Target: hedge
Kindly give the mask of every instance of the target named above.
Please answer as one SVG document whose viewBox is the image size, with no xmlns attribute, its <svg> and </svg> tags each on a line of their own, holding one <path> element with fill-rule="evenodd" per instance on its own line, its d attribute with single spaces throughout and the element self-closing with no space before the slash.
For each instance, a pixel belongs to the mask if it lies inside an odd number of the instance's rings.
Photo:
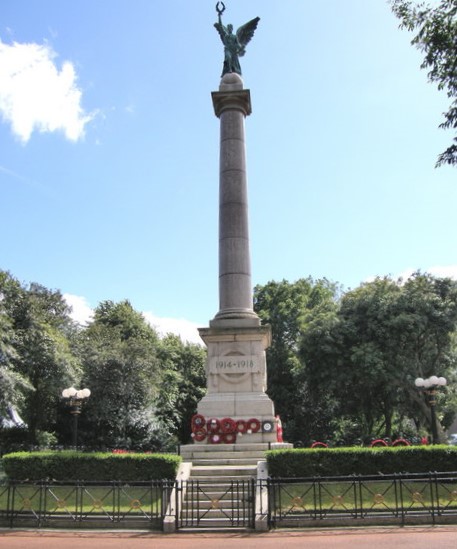
<svg viewBox="0 0 457 549">
<path fill-rule="evenodd" d="M 21 480 L 34 480 L 51 479 L 55 480 L 106 481 L 116 480 L 131 481 L 174 479 L 181 460 L 180 456 L 169 454 L 119 454 L 96 452 L 98 453 L 86 453 L 74 451 L 41 451 L 37 452 L 17 452 L 4 455 L 2 459 L 4 469 L 8 479 Z"/>
<path fill-rule="evenodd" d="M 358 474 L 365 475 L 401 473 L 420 473 L 433 471 L 440 472 L 457 471 L 457 447 L 441 445 L 437 446 L 420 446 L 377 448 L 329 448 L 276 450 L 268 451 L 266 455 L 270 477 L 297 478 L 317 476 L 334 476 Z"/>
</svg>

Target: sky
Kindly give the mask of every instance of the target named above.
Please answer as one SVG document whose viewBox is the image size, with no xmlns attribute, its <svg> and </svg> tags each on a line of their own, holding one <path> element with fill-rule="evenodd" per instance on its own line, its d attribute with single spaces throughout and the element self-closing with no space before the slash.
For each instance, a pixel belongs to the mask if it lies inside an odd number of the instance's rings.
<svg viewBox="0 0 457 549">
<path fill-rule="evenodd" d="M 224 50 L 213 24 L 217 19 L 214 0 L 39 0 L 0 0 L 0 267 L 25 284 L 35 282 L 62 292 L 73 307 L 73 316 L 83 323 L 101 301 L 127 299 L 161 332 L 177 332 L 188 341 L 199 341 L 196 327 L 205 327 L 218 311 L 218 181 L 219 123 L 212 110 L 211 91 L 218 91 Z M 346 291 L 378 276 L 406 276 L 416 270 L 457 278 L 457 169 L 434 167 L 438 154 L 451 144 L 453 134 L 438 128 L 449 99 L 427 80 L 426 72 L 420 69 L 421 54 L 409 44 L 413 36 L 399 26 L 386 0 L 226 0 L 223 22 L 238 27 L 259 15 L 259 26 L 241 61 L 245 88 L 250 88 L 253 112 L 246 121 L 250 232 L 253 285 L 312 276 L 340 283 Z"/>
</svg>

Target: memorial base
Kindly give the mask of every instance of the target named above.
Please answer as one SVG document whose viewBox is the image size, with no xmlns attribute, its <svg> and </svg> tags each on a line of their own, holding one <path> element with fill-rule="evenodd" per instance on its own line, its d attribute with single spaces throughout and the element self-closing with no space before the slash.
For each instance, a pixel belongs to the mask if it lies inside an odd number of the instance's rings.
<svg viewBox="0 0 457 549">
<path fill-rule="evenodd" d="M 198 405 L 198 425 L 193 425 L 194 442 L 202 444 L 229 443 L 237 444 L 256 443 L 273 443 L 277 441 L 277 423 L 275 416 L 273 403 L 266 393 L 266 361 L 265 350 L 269 346 L 271 335 L 269 326 L 251 325 L 233 327 L 230 321 L 219 320 L 211 322 L 211 327 L 198 330 L 208 349 L 206 371 L 208 387 L 207 394 Z"/>
</svg>

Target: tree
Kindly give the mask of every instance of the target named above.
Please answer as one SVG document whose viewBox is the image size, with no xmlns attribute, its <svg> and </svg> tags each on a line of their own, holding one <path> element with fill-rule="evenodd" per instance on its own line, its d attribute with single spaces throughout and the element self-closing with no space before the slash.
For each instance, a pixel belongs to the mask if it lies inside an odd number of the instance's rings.
<svg viewBox="0 0 457 549">
<path fill-rule="evenodd" d="M 455 346 L 455 334 L 457 326 L 457 283 L 449 279 L 437 279 L 429 275 L 417 273 L 404 283 L 400 280 L 396 282 L 387 277 L 377 279 L 345 294 L 336 315 L 327 319 L 324 325 L 309 324 L 303 335 L 301 354 L 309 382 L 314 391 L 319 392 L 323 385 L 338 401 L 338 409 L 342 416 L 357 419 L 361 436 L 367 437 L 372 434 L 392 436 L 394 431 L 402 428 L 402 418 L 415 419 L 417 424 L 424 418 L 430 425 L 430 411 L 422 395 L 418 394 L 414 385 L 414 379 L 435 374 L 454 377 L 457 364 L 457 354 Z M 455 409 L 455 399 L 448 398 L 448 406 Z"/>
<path fill-rule="evenodd" d="M 53 431 L 55 427 L 60 393 L 65 383 L 72 382 L 79 374 L 79 363 L 72 351 L 70 339 L 75 329 L 69 315 L 70 310 L 60 292 L 49 290 L 34 282 L 27 287 L 20 284 L 7 272 L 0 272 L 0 299 L 1 349 L 0 382 L 2 386 L 2 407 L 16 406 L 27 425 L 29 443 L 36 444 L 41 432 Z"/>
<path fill-rule="evenodd" d="M 267 352 L 268 393 L 275 405 L 275 410 L 283 420 L 285 437 L 291 441 L 300 441 L 310 436 L 310 431 L 313 430 L 315 436 L 320 436 L 322 424 L 327 422 L 332 406 L 322 398 L 320 402 L 314 402 L 306 381 L 303 377 L 298 352 L 303 328 L 312 318 L 327 314 L 335 309 L 338 290 L 336 285 L 326 280 L 314 281 L 311 277 L 291 283 L 285 280 L 281 282 L 270 282 L 263 286 L 259 285 L 254 288 L 254 308 L 264 323 L 271 325 L 272 343 Z"/>
<path fill-rule="evenodd" d="M 81 441 L 90 447 L 105 447 L 131 449 L 160 449 L 169 433 L 163 431 L 162 425 L 157 415 L 155 403 L 163 378 L 158 356 L 159 339 L 154 329 L 148 325 L 141 313 L 135 311 L 129 302 L 127 300 L 117 303 L 110 301 L 102 302 L 95 311 L 94 320 L 81 334 L 80 350 L 84 369 L 83 384 L 92 391 L 81 418 L 80 426 Z"/>
<path fill-rule="evenodd" d="M 15 346 L 18 356 L 15 360 L 15 370 L 27 379 L 33 390 L 27 393 L 22 411 L 29 430 L 30 443 L 36 443 L 39 431 L 51 431 L 55 429 L 59 399 L 62 389 L 68 384 L 74 383 L 80 376 L 80 364 L 72 349 L 69 338 L 73 330 L 73 323 L 69 315 L 70 309 L 59 291 L 53 291 L 33 282 L 28 289 L 16 300 L 12 309 L 13 324 L 15 332 Z"/>
<path fill-rule="evenodd" d="M 32 388 L 25 378 L 14 369 L 14 360 L 18 358 L 15 346 L 15 333 L 13 327 L 13 322 L 9 314 L 9 306 L 11 302 L 11 294 L 17 294 L 22 292 L 20 285 L 6 272 L 0 270 L 0 417 L 8 417 L 11 407 L 18 407 L 23 400 L 24 396 L 24 391 Z"/>
<path fill-rule="evenodd" d="M 180 443 L 190 443 L 191 431 L 191 419 L 197 410 L 197 405 L 206 392 L 206 381 L 205 368 L 206 350 L 201 346 L 195 344 L 185 343 L 176 335 L 168 334 L 161 342 L 159 356 L 163 374 L 162 389 L 159 394 L 157 404 L 158 415 L 169 427 L 171 433 L 176 436 Z"/>
<path fill-rule="evenodd" d="M 441 0 L 438 5 L 433 7 L 423 2 L 415 5 L 411 0 L 390 0 L 394 14 L 401 20 L 400 28 L 418 32 L 410 43 L 426 54 L 421 67 L 428 70 L 428 77 L 431 82 L 438 84 L 438 89 L 446 91 L 451 103 L 448 110 L 444 115 L 444 122 L 440 124 L 440 128 L 447 129 L 457 129 L 457 50 L 456 46 L 457 34 L 457 0 Z M 436 165 L 440 166 L 444 164 L 457 165 L 457 136 L 453 144 L 440 154 Z"/>
</svg>

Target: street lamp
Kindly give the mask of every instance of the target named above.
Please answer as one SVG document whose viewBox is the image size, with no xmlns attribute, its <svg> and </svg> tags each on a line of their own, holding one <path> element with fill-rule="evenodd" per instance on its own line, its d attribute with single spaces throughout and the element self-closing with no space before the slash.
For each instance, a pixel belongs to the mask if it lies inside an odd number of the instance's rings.
<svg viewBox="0 0 457 549">
<path fill-rule="evenodd" d="M 436 414 L 436 399 L 437 389 L 440 387 L 446 386 L 447 382 L 446 378 L 433 375 L 427 379 L 419 378 L 415 379 L 415 385 L 427 395 L 427 401 L 430 407 L 431 413 L 432 442 L 433 444 L 437 444 L 438 440 L 438 436 Z"/>
<path fill-rule="evenodd" d="M 62 397 L 65 401 L 66 405 L 70 407 L 70 412 L 73 416 L 73 446 L 76 450 L 77 448 L 78 418 L 81 412 L 81 408 L 84 402 L 90 396 L 91 392 L 88 388 L 80 390 L 75 389 L 73 386 L 62 391 Z"/>
</svg>

